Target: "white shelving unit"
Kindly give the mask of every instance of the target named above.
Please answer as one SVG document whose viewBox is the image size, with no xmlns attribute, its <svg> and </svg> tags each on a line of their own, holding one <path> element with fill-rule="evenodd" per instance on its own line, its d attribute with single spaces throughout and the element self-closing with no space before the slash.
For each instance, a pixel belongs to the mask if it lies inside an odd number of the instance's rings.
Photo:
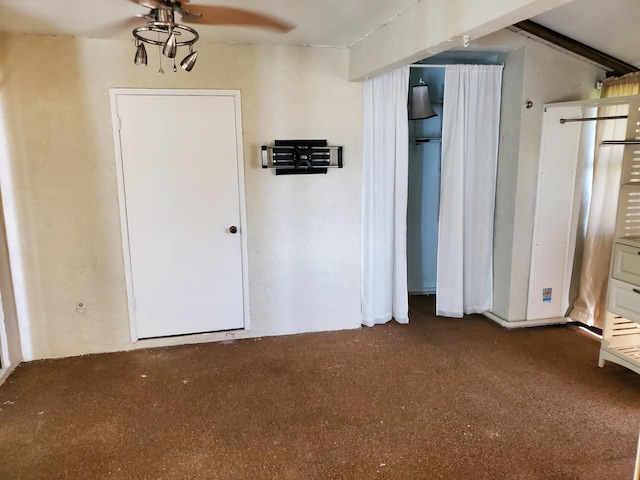
<svg viewBox="0 0 640 480">
<path fill-rule="evenodd" d="M 599 366 L 603 367 L 605 361 L 610 361 L 624 366 L 640 374 L 640 279 L 636 278 L 640 275 L 640 239 L 628 239 L 620 238 L 615 241 L 608 295 L 608 310 L 603 331 L 603 336 L 599 359 Z"/>
<path fill-rule="evenodd" d="M 615 240 L 613 249 L 609 281 L 607 303 L 607 311 L 599 359 L 599 366 L 603 367 L 606 361 L 617 363 L 640 374 L 640 144 L 628 144 L 623 147 L 624 152 L 616 221 Z M 629 104 L 629 114 L 626 138 L 631 141 L 640 141 L 640 107 L 636 102 Z"/>
</svg>

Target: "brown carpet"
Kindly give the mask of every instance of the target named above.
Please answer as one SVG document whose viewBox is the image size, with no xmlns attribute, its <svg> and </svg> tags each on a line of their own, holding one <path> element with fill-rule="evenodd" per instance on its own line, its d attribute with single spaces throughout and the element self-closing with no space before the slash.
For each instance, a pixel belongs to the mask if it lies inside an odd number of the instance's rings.
<svg viewBox="0 0 640 480">
<path fill-rule="evenodd" d="M 598 341 L 572 326 L 508 331 L 477 315 L 456 320 L 433 317 L 433 298 L 412 298 L 412 323 L 408 326 L 393 324 L 358 330 L 166 348 L 35 362 L 21 365 L 0 389 L 0 479 L 413 479 L 631 479 L 640 420 L 640 376 L 613 364 L 597 368 Z"/>
</svg>

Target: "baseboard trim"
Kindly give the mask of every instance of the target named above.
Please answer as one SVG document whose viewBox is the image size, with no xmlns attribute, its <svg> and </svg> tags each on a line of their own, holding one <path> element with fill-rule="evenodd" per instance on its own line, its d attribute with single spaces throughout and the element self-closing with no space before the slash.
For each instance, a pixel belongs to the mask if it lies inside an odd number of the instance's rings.
<svg viewBox="0 0 640 480">
<path fill-rule="evenodd" d="M 6 380 L 19 364 L 20 363 L 16 363 L 13 365 L 8 366 L 10 367 L 0 369 L 0 385 L 2 385 Z"/>
<path fill-rule="evenodd" d="M 483 315 L 491 320 L 508 329 L 514 329 L 523 328 L 565 324 L 569 323 L 569 318 L 565 317 L 556 317 L 544 319 L 533 320 L 511 321 L 506 320 L 501 317 L 490 312 L 485 312 Z"/>
</svg>

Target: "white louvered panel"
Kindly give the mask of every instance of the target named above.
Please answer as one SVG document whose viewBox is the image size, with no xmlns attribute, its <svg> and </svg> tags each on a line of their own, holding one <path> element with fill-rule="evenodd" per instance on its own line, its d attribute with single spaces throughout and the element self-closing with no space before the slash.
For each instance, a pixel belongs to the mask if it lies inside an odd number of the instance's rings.
<svg viewBox="0 0 640 480">
<path fill-rule="evenodd" d="M 621 183 L 624 184 L 640 185 L 640 145 L 630 145 L 625 148 L 623 163 Z"/>
<path fill-rule="evenodd" d="M 640 238 L 640 184 L 636 185 L 625 184 L 620 187 L 619 200 L 616 227 L 616 236 L 624 238 Z"/>
<path fill-rule="evenodd" d="M 602 347 L 600 353 L 599 365 L 602 367 L 605 360 L 612 361 L 640 373 L 640 324 L 631 321 L 627 319 L 608 312 L 603 335 Z"/>
<path fill-rule="evenodd" d="M 603 340 L 599 358 L 599 366 L 603 367 L 605 361 L 610 361 L 621 365 L 635 372 L 640 374 L 640 334 L 624 337 L 615 337 L 608 340 L 604 339 Z"/>
<path fill-rule="evenodd" d="M 621 185 L 635 184 L 640 186 L 640 145 L 635 145 L 631 144 L 624 147 L 621 181 Z M 627 127 L 625 138 L 627 140 L 635 140 L 640 141 L 640 108 L 636 105 L 631 104 L 629 108 Z"/>
<path fill-rule="evenodd" d="M 640 239 L 640 145 L 629 144 L 624 147 L 618 207 L 616 222 L 616 237 L 630 239 Z M 629 106 L 626 136 L 626 140 L 640 140 L 640 105 L 634 101 Z"/>
<path fill-rule="evenodd" d="M 620 336 L 635 335 L 640 334 L 640 325 L 636 323 L 626 319 L 619 317 L 613 324 L 611 335 L 613 337 Z"/>
<path fill-rule="evenodd" d="M 636 100 L 630 104 L 629 109 L 629 115 L 627 127 L 627 139 L 633 139 L 640 140 L 640 103 Z"/>
<path fill-rule="evenodd" d="M 617 347 L 616 350 L 627 357 L 630 357 L 637 360 L 640 360 L 640 345 L 633 345 L 631 346 L 621 347 Z"/>
<path fill-rule="evenodd" d="M 603 337 L 610 339 L 614 337 L 635 334 L 640 335 L 640 324 L 639 324 L 621 316 L 615 314 L 610 311 L 607 311 L 605 325 L 603 331 Z"/>
</svg>

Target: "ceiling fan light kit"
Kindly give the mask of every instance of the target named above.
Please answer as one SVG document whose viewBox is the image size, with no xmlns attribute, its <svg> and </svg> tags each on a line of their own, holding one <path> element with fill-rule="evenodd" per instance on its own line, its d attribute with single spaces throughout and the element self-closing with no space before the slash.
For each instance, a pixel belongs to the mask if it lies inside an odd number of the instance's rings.
<svg viewBox="0 0 640 480">
<path fill-rule="evenodd" d="M 437 114 L 431 104 L 428 89 L 428 85 L 420 78 L 419 84 L 412 88 L 412 97 L 409 110 L 409 120 L 426 119 L 437 116 Z"/>
<path fill-rule="evenodd" d="M 293 29 L 293 25 L 277 19 L 254 12 L 228 7 L 196 5 L 191 5 L 188 0 L 129 0 L 150 9 L 149 13 L 143 17 L 150 19 L 146 25 L 135 28 L 132 33 L 135 39 L 136 51 L 133 63 L 137 66 L 146 66 L 148 62 L 145 44 L 158 46 L 160 63 L 163 55 L 174 60 L 174 72 L 177 71 L 175 63 L 178 48 L 185 46 L 189 48 L 189 52 L 180 63 L 181 67 L 188 72 L 192 71 L 198 56 L 198 52 L 193 50 L 193 45 L 199 40 L 199 35 L 196 30 L 186 25 L 175 22 L 175 11 L 180 14 L 183 22 L 210 25 L 238 25 L 273 29 L 280 32 L 285 33 Z M 164 73 L 161 64 L 158 73 Z"/>
<path fill-rule="evenodd" d="M 185 57 L 182 61 L 180 65 L 185 71 L 190 72 L 195 64 L 197 59 L 198 53 L 197 51 L 191 51 L 191 53 Z"/>
<path fill-rule="evenodd" d="M 136 39 L 136 45 L 137 47 L 134 62 L 136 66 L 147 66 L 148 60 L 146 49 L 143 43 Z"/>
<path fill-rule="evenodd" d="M 147 23 L 147 25 L 135 28 L 132 33 L 135 39 L 137 48 L 134 60 L 134 64 L 138 66 L 146 66 L 148 61 L 146 51 L 144 44 L 157 45 L 161 50 L 163 55 L 169 58 L 176 58 L 178 47 L 189 46 L 189 52 L 181 62 L 180 64 L 185 71 L 189 72 L 193 67 L 197 58 L 197 52 L 193 52 L 193 44 L 198 41 L 199 35 L 197 31 L 188 26 L 180 24 L 174 22 L 174 14 L 173 10 L 161 9 L 157 8 L 152 10 L 150 14 L 154 20 Z M 150 35 L 156 34 L 157 39 L 150 38 Z"/>
</svg>

